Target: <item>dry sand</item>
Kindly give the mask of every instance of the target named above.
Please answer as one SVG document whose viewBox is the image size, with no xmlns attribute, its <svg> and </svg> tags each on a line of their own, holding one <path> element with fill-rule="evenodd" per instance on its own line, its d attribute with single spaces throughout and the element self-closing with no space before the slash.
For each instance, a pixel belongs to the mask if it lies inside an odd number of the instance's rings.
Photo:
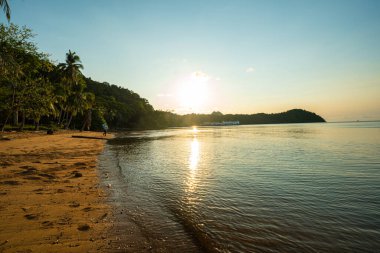
<svg viewBox="0 0 380 253">
<path fill-rule="evenodd" d="M 4 134 L 12 140 L 0 140 L 0 252 L 103 252 L 109 250 L 108 232 L 112 225 L 110 220 L 111 208 L 106 202 L 106 195 L 100 185 L 97 167 L 97 156 L 102 151 L 105 141 L 101 140 L 74 138 L 70 138 L 73 134 L 78 135 L 102 137 L 102 133 L 88 132 L 84 133 L 62 132 L 52 135 L 30 133 L 22 134 Z"/>
</svg>

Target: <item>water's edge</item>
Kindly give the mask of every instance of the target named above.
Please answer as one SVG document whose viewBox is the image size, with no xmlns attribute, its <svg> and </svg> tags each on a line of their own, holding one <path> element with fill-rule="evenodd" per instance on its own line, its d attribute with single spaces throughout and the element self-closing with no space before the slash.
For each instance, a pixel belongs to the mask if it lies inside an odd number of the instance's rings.
<svg viewBox="0 0 380 253">
<path fill-rule="evenodd" d="M 109 236 L 109 243 L 108 247 L 111 252 L 172 252 L 176 251 L 181 252 L 211 252 L 206 249 L 192 232 L 179 220 L 176 221 L 182 226 L 184 231 L 191 239 L 191 245 L 181 243 L 173 245 L 173 241 L 168 240 L 168 235 L 160 233 L 160 231 L 153 231 L 144 224 L 144 221 L 139 219 L 139 213 L 144 211 L 141 209 L 134 209 L 128 203 L 128 183 L 123 177 L 117 155 L 111 149 L 111 145 L 107 142 L 104 149 L 99 158 L 99 174 L 101 186 L 107 194 L 107 203 L 112 207 L 112 219 L 111 217 L 112 227 Z M 117 134 L 113 140 L 117 140 Z"/>
</svg>

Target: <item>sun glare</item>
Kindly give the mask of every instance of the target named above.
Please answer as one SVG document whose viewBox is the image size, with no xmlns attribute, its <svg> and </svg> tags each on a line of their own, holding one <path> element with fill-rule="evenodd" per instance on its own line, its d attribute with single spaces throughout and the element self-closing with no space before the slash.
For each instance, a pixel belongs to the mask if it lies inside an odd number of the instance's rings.
<svg viewBox="0 0 380 253">
<path fill-rule="evenodd" d="M 184 81 L 179 85 L 181 85 L 179 97 L 180 101 L 182 107 L 189 109 L 195 112 L 199 111 L 205 103 L 207 99 L 208 93 L 207 89 L 209 78 L 205 73 L 199 71 L 194 73 Z"/>
</svg>

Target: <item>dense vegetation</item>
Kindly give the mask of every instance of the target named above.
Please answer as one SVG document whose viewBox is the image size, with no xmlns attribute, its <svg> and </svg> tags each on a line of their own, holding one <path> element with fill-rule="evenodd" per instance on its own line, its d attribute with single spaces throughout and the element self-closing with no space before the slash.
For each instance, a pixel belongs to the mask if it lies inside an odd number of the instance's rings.
<svg viewBox="0 0 380 253">
<path fill-rule="evenodd" d="M 224 114 L 217 112 L 210 114 L 200 114 L 178 115 L 174 113 L 154 110 L 147 100 L 130 90 L 110 84 L 98 82 L 84 76 L 81 72 L 83 66 L 79 57 L 76 53 L 69 50 L 64 63 L 55 64 L 50 61 L 47 54 L 38 51 L 37 45 L 32 42 L 33 34 L 30 29 L 12 24 L 7 26 L 0 24 L 0 122 L 3 132 L 5 128 L 24 130 L 28 126 L 38 130 L 41 124 L 46 128 L 66 128 L 86 130 L 100 130 L 103 123 L 107 123 L 113 129 L 152 129 L 181 126 L 200 125 L 206 122 L 239 121 L 243 124 L 318 122 L 325 122 L 321 117 L 313 113 L 298 109 L 276 114 L 255 114 L 251 115 L 235 114 Z"/>
</svg>

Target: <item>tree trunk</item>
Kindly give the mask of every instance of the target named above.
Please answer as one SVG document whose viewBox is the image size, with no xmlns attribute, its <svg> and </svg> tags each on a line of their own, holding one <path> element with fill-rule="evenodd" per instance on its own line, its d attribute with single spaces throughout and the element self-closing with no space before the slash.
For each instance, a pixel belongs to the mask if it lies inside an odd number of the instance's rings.
<svg viewBox="0 0 380 253">
<path fill-rule="evenodd" d="M 82 127 L 81 131 L 85 130 L 89 131 L 91 126 L 92 112 L 92 110 L 90 109 L 86 111 L 85 119 Z"/>
<path fill-rule="evenodd" d="M 63 110 L 62 119 L 61 117 L 60 125 L 64 125 L 66 123 L 65 120 L 67 112 L 66 110 Z"/>
<path fill-rule="evenodd" d="M 12 113 L 11 111 L 10 111 L 7 116 L 2 128 L 2 132 L 4 132 L 6 124 L 7 124 L 9 118 Z"/>
<path fill-rule="evenodd" d="M 2 128 L 2 132 L 4 132 L 5 127 L 8 121 L 8 120 L 12 113 L 12 111 L 14 108 L 15 101 L 16 87 L 13 83 L 12 85 L 13 87 L 12 102 L 12 103 L 9 114 L 7 115 L 6 119 Z"/>
<path fill-rule="evenodd" d="M 61 122 L 61 118 L 63 113 L 63 109 L 61 107 L 60 111 L 57 124 L 59 125 L 57 126 L 59 126 Z"/>
<path fill-rule="evenodd" d="M 69 129 L 69 127 L 73 116 L 71 113 L 70 117 L 67 122 L 65 129 Z"/>
<path fill-rule="evenodd" d="M 20 131 L 23 131 L 25 124 L 25 112 L 24 111 L 20 112 L 22 113 L 22 121 L 20 127 Z"/>
<path fill-rule="evenodd" d="M 18 120 L 19 116 L 18 110 L 15 110 L 13 114 L 13 126 L 18 126 L 19 124 Z"/>
<path fill-rule="evenodd" d="M 69 113 L 70 115 L 69 111 L 66 112 L 66 116 L 65 120 L 66 124 L 69 123 Z M 72 118 L 72 113 L 71 116 Z"/>
<path fill-rule="evenodd" d="M 39 120 L 35 120 L 35 131 L 39 131 Z"/>
</svg>

